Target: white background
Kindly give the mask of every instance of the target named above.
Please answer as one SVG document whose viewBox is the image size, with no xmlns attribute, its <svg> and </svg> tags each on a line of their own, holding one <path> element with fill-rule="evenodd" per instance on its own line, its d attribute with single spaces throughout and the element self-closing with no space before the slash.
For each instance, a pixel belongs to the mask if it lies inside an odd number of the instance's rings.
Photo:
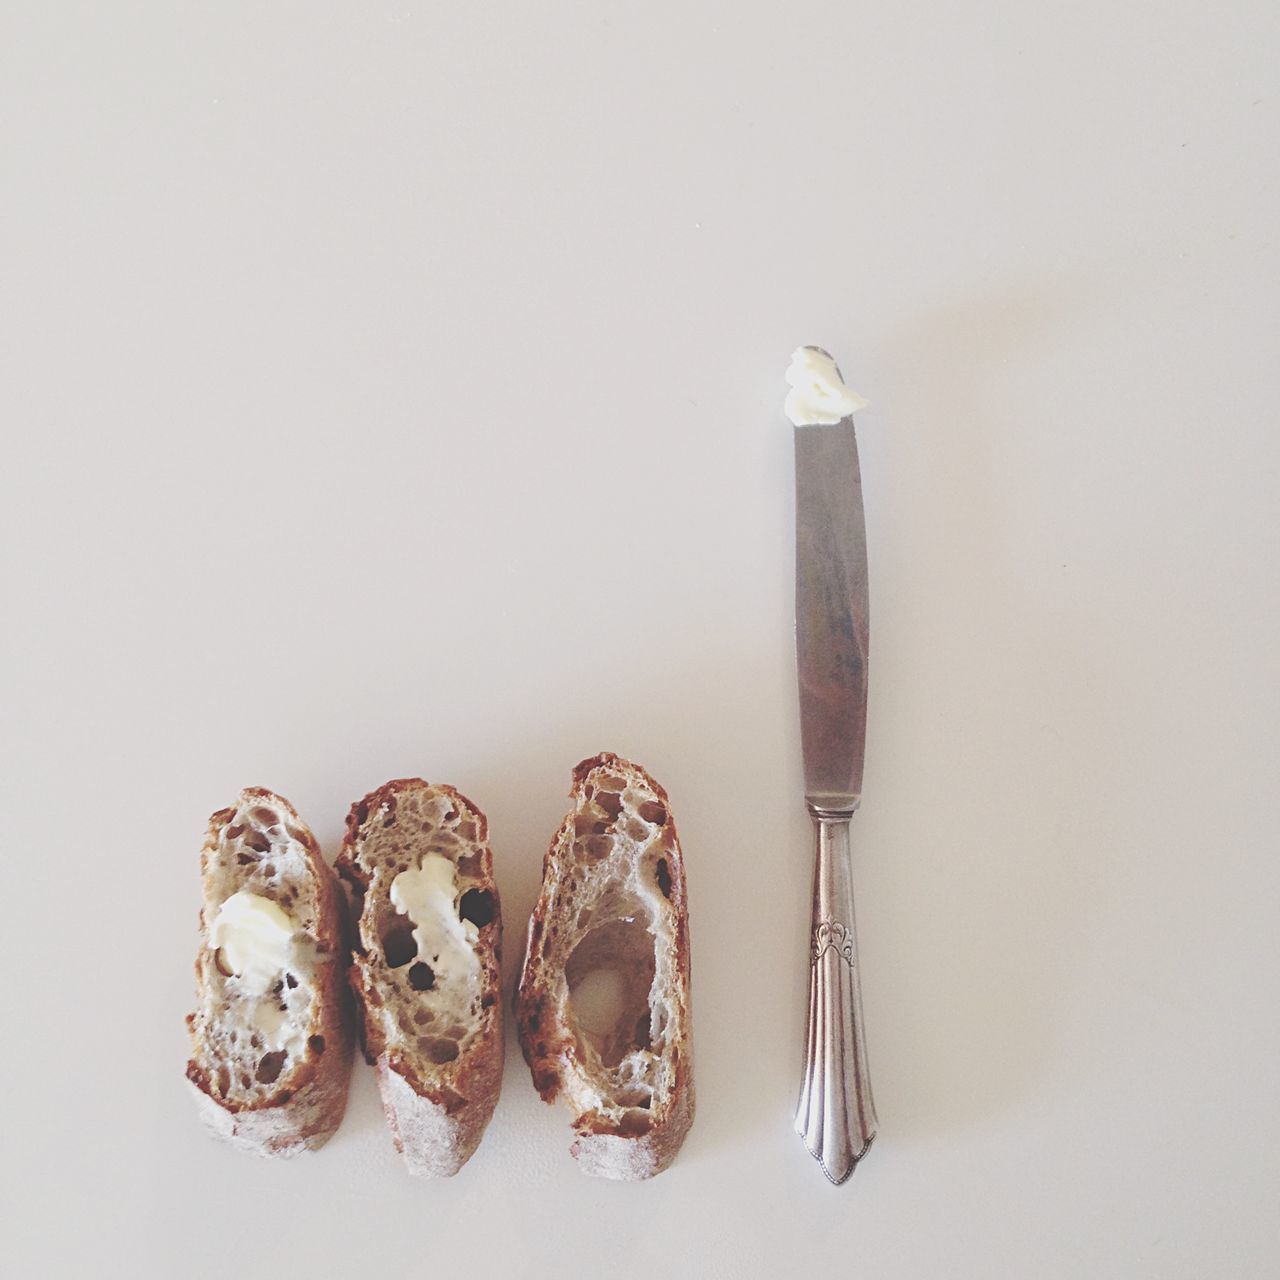
<svg viewBox="0 0 1280 1280">
<path fill-rule="evenodd" d="M 4 1026 L 2 1269 L 15 1276 L 630 1275 L 936 1277 L 1270 1277 L 1280 1268 L 1277 964 L 1277 392 L 1279 21 L 1274 3 L 715 3 L 4 5 L 0 23 L 4 150 L 2 325 Z M 490 813 L 513 978 L 546 844 L 563 810 L 572 764 L 603 748 L 635 756 L 669 788 L 685 845 L 692 906 L 699 1117 L 674 1169 L 644 1186 L 589 1181 L 568 1158 L 568 1111 L 543 1107 L 512 1044 L 502 1100 L 480 1153 L 453 1182 L 414 1183 L 399 1168 L 361 1064 L 342 1131 L 318 1156 L 270 1164 L 218 1147 L 199 1130 L 182 1082 L 204 818 L 253 783 L 292 798 L 332 858 L 348 804 L 392 776 L 454 782 Z M 854 830 L 866 1008 L 882 1137 L 850 1184 L 833 1190 L 790 1130 L 802 1036 L 810 834 L 802 804 L 791 632 L 791 439 L 779 413 L 786 356 L 800 342 L 827 344 L 873 407 L 859 418 L 872 573 L 872 694 L 865 805 Z"/>
</svg>

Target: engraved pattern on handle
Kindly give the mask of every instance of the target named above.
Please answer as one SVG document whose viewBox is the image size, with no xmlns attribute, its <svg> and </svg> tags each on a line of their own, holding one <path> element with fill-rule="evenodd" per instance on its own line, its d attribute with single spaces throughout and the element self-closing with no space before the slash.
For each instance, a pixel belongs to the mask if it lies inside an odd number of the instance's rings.
<svg viewBox="0 0 1280 1280">
<path fill-rule="evenodd" d="M 846 1181 L 875 1138 L 877 1123 L 870 1085 L 862 1012 L 853 911 L 849 839 L 849 815 L 815 813 L 818 843 L 814 882 L 809 1005 L 804 1076 L 796 1113 L 796 1129 L 830 1181 L 837 1185 Z"/>
<path fill-rule="evenodd" d="M 836 950 L 852 967 L 855 960 L 855 939 L 852 927 L 839 921 L 831 920 L 823 920 L 814 928 L 811 950 L 811 960 L 815 962 L 832 949 Z"/>
</svg>

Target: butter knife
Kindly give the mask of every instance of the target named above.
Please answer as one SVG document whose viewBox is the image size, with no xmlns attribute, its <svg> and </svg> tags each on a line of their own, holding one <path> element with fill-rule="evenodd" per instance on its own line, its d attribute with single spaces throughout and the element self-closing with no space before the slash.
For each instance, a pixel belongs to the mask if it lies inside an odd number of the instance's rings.
<svg viewBox="0 0 1280 1280">
<path fill-rule="evenodd" d="M 805 798 L 817 832 L 811 920 L 809 1000 L 804 1071 L 794 1126 L 832 1184 L 842 1184 L 869 1149 L 877 1129 L 866 1051 L 853 907 L 850 822 L 861 800 L 867 704 L 868 612 L 866 536 L 857 442 L 851 412 L 865 403 L 846 388 L 833 359 L 819 348 L 800 348 L 792 362 L 787 411 L 795 426 L 796 500 L 796 640 Z"/>
</svg>

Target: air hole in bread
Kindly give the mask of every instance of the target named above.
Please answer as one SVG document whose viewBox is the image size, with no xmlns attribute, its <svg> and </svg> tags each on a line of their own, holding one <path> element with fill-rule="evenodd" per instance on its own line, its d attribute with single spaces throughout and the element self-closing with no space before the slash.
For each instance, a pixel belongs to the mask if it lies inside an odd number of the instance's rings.
<svg viewBox="0 0 1280 1280">
<path fill-rule="evenodd" d="M 429 1010 L 423 1009 L 417 1009 L 413 1015 L 413 1023 L 420 1027 L 428 1025 L 434 1020 L 434 1013 Z"/>
<path fill-rule="evenodd" d="M 655 826 L 661 826 L 666 823 L 668 815 L 664 806 L 655 801 L 644 801 L 637 808 L 638 815 L 645 821 Z"/>
<path fill-rule="evenodd" d="M 612 819 L 616 819 L 621 812 L 623 801 L 621 795 L 613 792 L 601 791 L 596 798 L 596 804 Z"/>
<path fill-rule="evenodd" d="M 648 1133 L 652 1126 L 652 1120 L 649 1115 L 637 1113 L 634 1109 L 624 1114 L 618 1124 L 617 1133 L 624 1137 L 638 1137 Z"/>
<path fill-rule="evenodd" d="M 617 1066 L 629 1053 L 649 1046 L 649 994 L 655 975 L 654 936 L 636 919 L 610 921 L 587 932 L 574 949 L 564 969 L 570 995 L 569 1016 L 580 1041 L 597 1056 L 605 1067 Z"/>
<path fill-rule="evenodd" d="M 660 889 L 666 899 L 671 900 L 672 880 L 669 866 L 666 859 L 659 859 L 656 868 L 656 878 Z"/>
<path fill-rule="evenodd" d="M 624 780 L 613 775 L 603 774 L 595 778 L 595 784 L 600 792 L 622 792 L 626 785 Z"/>
<path fill-rule="evenodd" d="M 646 1049 L 650 1047 L 650 1014 L 647 1006 L 645 1011 L 637 1020 L 634 1031 L 633 1038 L 637 1047 Z"/>
<path fill-rule="evenodd" d="M 259 826 L 265 828 L 271 827 L 279 822 L 279 816 L 273 809 L 263 806 L 256 806 L 249 810 L 248 817 Z"/>
<path fill-rule="evenodd" d="M 613 848 L 613 841 L 606 836 L 596 835 L 587 839 L 583 847 L 587 856 L 594 860 L 601 860 L 609 856 Z"/>
<path fill-rule="evenodd" d="M 625 1089 L 617 1091 L 613 1099 L 614 1103 L 621 1108 L 636 1108 L 644 1110 L 651 1109 L 653 1099 L 648 1091 L 641 1089 Z"/>
<path fill-rule="evenodd" d="M 325 1040 L 323 1035 L 313 1035 L 308 1038 L 308 1047 L 311 1052 L 317 1056 L 323 1055 L 325 1048 Z"/>
<path fill-rule="evenodd" d="M 280 1074 L 288 1054 L 284 1049 L 265 1054 L 259 1062 L 256 1073 L 256 1078 L 259 1083 L 268 1084 L 274 1083 Z"/>
<path fill-rule="evenodd" d="M 420 1047 L 427 1057 L 435 1064 L 442 1065 L 455 1060 L 459 1055 L 459 1045 L 451 1040 L 443 1038 L 425 1038 L 420 1039 Z"/>
<path fill-rule="evenodd" d="M 219 1093 L 223 1095 L 224 1097 L 228 1095 L 231 1085 L 231 1077 L 228 1069 L 224 1066 L 218 1069 L 216 1080 L 216 1085 Z"/>
<path fill-rule="evenodd" d="M 255 832 L 245 836 L 244 843 L 251 849 L 259 853 L 265 853 L 269 851 L 270 847 L 270 841 L 266 836 L 259 832 Z"/>
<path fill-rule="evenodd" d="M 222 949 L 220 948 L 214 952 L 214 963 L 219 973 L 225 977 L 232 977 L 232 970 L 224 958 Z"/>
<path fill-rule="evenodd" d="M 408 976 L 410 986 L 417 991 L 428 991 L 434 988 L 435 982 L 435 974 L 429 965 L 424 962 L 417 962 L 409 969 Z"/>
<path fill-rule="evenodd" d="M 239 838 L 243 833 L 245 829 L 244 825 L 237 824 L 228 827 L 225 831 L 225 838 L 229 840 L 234 840 Z"/>
<path fill-rule="evenodd" d="M 362 801 L 357 806 L 355 812 L 356 820 L 358 825 L 363 826 L 367 821 L 369 814 L 369 807 L 366 801 Z"/>
<path fill-rule="evenodd" d="M 466 856 L 459 857 L 456 862 L 456 866 L 459 876 L 466 877 L 480 877 L 483 873 L 483 859 L 480 851 Z"/>
<path fill-rule="evenodd" d="M 647 826 L 633 817 L 628 817 L 623 825 L 623 830 L 633 841 L 642 842 L 648 839 L 650 832 Z"/>
<path fill-rule="evenodd" d="M 459 904 L 459 913 L 460 919 L 474 923 L 479 928 L 483 928 L 492 922 L 495 912 L 495 906 L 492 893 L 487 890 L 471 889 L 463 894 Z"/>
<path fill-rule="evenodd" d="M 251 852 L 242 851 L 237 854 L 237 861 L 239 865 L 244 866 L 252 865 L 257 861 L 257 857 Z"/>
<path fill-rule="evenodd" d="M 292 973 L 287 973 L 285 976 L 286 985 L 291 989 L 296 989 L 298 985 L 298 980 Z"/>
<path fill-rule="evenodd" d="M 387 965 L 392 969 L 399 968 L 411 962 L 417 956 L 417 944 L 413 934 L 413 924 L 406 916 L 392 922 L 383 934 L 382 943 Z"/>
<path fill-rule="evenodd" d="M 276 874 L 276 867 L 270 863 L 264 863 L 260 869 L 263 876 L 267 878 L 274 878 Z"/>
</svg>

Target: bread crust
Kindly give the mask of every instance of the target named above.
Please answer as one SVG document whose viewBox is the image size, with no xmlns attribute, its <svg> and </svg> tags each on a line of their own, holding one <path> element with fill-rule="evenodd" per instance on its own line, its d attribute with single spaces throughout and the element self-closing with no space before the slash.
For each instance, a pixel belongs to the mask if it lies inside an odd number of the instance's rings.
<svg viewBox="0 0 1280 1280">
<path fill-rule="evenodd" d="M 201 878 L 207 882 L 216 849 L 239 808 L 252 804 L 271 806 L 287 818 L 293 835 L 304 848 L 307 865 L 316 887 L 317 917 L 314 935 L 319 957 L 312 980 L 316 995 L 316 1011 L 309 1023 L 309 1047 L 305 1058 L 277 1079 L 274 1091 L 263 1099 L 244 1102 L 220 1096 L 215 1081 L 217 1067 L 199 1033 L 197 1013 L 186 1016 L 193 1051 L 185 1073 L 204 1124 L 218 1138 L 261 1156 L 292 1157 L 303 1151 L 320 1149 L 337 1129 L 345 1112 L 353 1047 L 352 1017 L 345 979 L 347 948 L 340 889 L 333 871 L 326 865 L 314 836 L 288 800 L 264 787 L 249 787 L 241 792 L 238 805 L 212 814 L 201 854 Z M 200 914 L 200 941 L 196 960 L 197 990 L 202 991 L 216 960 L 208 941 L 211 924 L 202 906 Z M 322 1047 L 317 1051 L 314 1038 L 322 1036 Z"/>
<path fill-rule="evenodd" d="M 412 1174 L 431 1177 L 455 1175 L 473 1155 L 492 1116 L 500 1092 L 505 1048 L 501 975 L 502 915 L 489 844 L 487 818 L 474 803 L 451 786 L 410 778 L 390 781 L 353 804 L 347 818 L 347 834 L 335 868 L 352 899 L 352 957 L 348 975 L 356 1006 L 359 1033 L 366 1060 L 375 1067 L 382 1104 L 394 1144 Z M 389 1036 L 377 1011 L 388 993 L 388 971 L 377 929 L 378 912 L 387 910 L 386 889 L 372 891 L 373 871 L 361 861 L 362 845 L 372 822 L 397 808 L 408 793 L 448 798 L 476 828 L 471 843 L 477 863 L 467 885 L 490 894 L 493 918 L 479 930 L 474 949 L 480 960 L 481 1023 L 454 1061 L 427 1065 L 415 1060 L 401 1034 Z"/>
<path fill-rule="evenodd" d="M 577 1113 L 572 1126 L 577 1136 L 570 1150 L 585 1174 L 623 1180 L 645 1179 L 665 1170 L 674 1159 L 692 1123 L 695 1109 L 690 1018 L 691 963 L 683 860 L 667 793 L 641 766 L 608 752 L 581 761 L 574 769 L 571 796 L 575 803 L 553 838 L 544 860 L 542 889 L 531 920 L 516 1004 L 518 1038 L 536 1088 L 547 1103 L 562 1095 Z M 647 795 L 663 810 L 661 846 L 668 877 L 658 909 L 663 915 L 663 940 L 654 944 L 668 948 L 666 989 L 657 994 L 671 1014 L 662 1050 L 663 1064 L 670 1068 L 670 1079 L 646 1111 L 588 1106 L 580 1108 L 569 1095 L 571 1082 L 589 1079 L 596 1063 L 579 1038 L 571 1010 L 567 970 L 575 948 L 586 937 L 579 905 L 582 891 L 565 890 L 566 883 L 581 885 L 603 864 L 582 853 L 577 826 L 581 820 L 581 805 L 601 775 L 611 776 Z"/>
</svg>

